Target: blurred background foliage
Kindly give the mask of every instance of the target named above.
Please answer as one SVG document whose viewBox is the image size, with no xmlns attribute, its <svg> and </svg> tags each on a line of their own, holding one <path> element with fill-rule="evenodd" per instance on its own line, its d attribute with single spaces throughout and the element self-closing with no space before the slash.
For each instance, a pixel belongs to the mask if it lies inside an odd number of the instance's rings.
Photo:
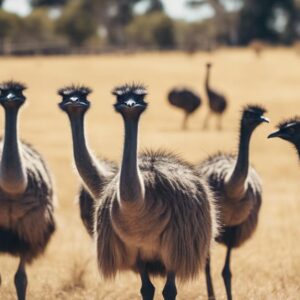
<svg viewBox="0 0 300 300">
<path fill-rule="evenodd" d="M 208 5 L 213 12 L 213 15 L 194 22 L 190 22 L 171 18 L 166 14 L 163 3 L 159 0 L 28 0 L 32 8 L 30 15 L 22 17 L 2 10 L 4 1 L 0 0 L 0 54 L 69 53 L 73 51 L 96 52 L 124 49 L 134 50 L 141 49 L 180 49 L 192 52 L 198 49 L 210 50 L 220 46 L 244 46 L 253 43 L 284 44 L 289 45 L 297 42 L 300 36 L 300 0 L 186 0 L 186 6 L 192 10 L 200 10 Z M 143 10 L 137 11 L 136 7 L 142 3 Z"/>
</svg>

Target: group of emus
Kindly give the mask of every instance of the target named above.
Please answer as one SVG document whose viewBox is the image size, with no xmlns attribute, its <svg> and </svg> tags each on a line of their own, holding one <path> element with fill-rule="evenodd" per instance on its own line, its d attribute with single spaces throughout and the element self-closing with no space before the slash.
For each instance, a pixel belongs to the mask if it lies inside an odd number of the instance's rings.
<svg viewBox="0 0 300 300">
<path fill-rule="evenodd" d="M 184 87 L 176 87 L 169 92 L 168 96 L 168 100 L 170 104 L 184 111 L 184 117 L 182 125 L 183 130 L 187 129 L 187 122 L 189 117 L 193 113 L 201 106 L 202 102 L 200 95 L 192 90 L 188 88 Z M 220 131 L 222 128 L 222 117 L 227 108 L 227 101 L 226 97 L 215 90 L 211 88 L 210 81 L 210 76 L 212 64 L 207 62 L 206 69 L 206 75 L 204 84 L 209 107 L 205 120 L 204 119 L 203 129 L 207 129 L 209 120 L 212 115 L 216 115 L 218 119 L 217 127 Z"/>
<path fill-rule="evenodd" d="M 264 115 L 266 109 L 250 105 L 243 109 L 240 125 L 240 136 L 237 156 L 220 153 L 210 157 L 197 165 L 192 165 L 172 153 L 165 151 L 148 151 L 138 154 L 138 131 L 140 118 L 147 107 L 145 100 L 147 92 L 142 85 L 123 85 L 112 90 L 117 100 L 113 108 L 123 117 L 125 134 L 122 160 L 120 166 L 108 160 L 94 157 L 87 145 L 85 136 L 84 123 L 85 114 L 91 105 L 87 98 L 92 90 L 83 86 L 71 86 L 60 89 L 58 93 L 62 98 L 59 106 L 69 118 L 72 134 L 74 159 L 83 184 L 79 197 L 81 216 L 86 229 L 96 244 L 98 267 L 104 278 L 113 278 L 119 272 L 131 270 L 139 274 L 141 279 L 141 295 L 144 300 L 153 299 L 155 290 L 150 278 L 156 275 L 167 276 L 163 292 L 164 299 L 175 299 L 177 294 L 175 278 L 182 282 L 196 278 L 201 270 L 205 270 L 209 300 L 215 298 L 210 271 L 210 248 L 214 239 L 228 248 L 224 268 L 222 273 L 228 299 L 232 299 L 231 286 L 230 258 L 232 249 L 240 246 L 252 235 L 256 228 L 261 204 L 262 190 L 259 177 L 249 163 L 249 149 L 252 133 L 261 123 L 269 121 Z M 4 137 L 1 141 L 0 184 L 0 251 L 20 258 L 20 263 L 15 276 L 15 284 L 19 300 L 26 299 L 27 278 L 24 267 L 43 253 L 55 229 L 55 222 L 53 214 L 54 196 L 49 172 L 41 156 L 28 144 L 18 139 L 18 112 L 25 100 L 24 92 L 25 86 L 19 83 L 10 81 L 0 84 L 0 103 L 4 109 L 5 119 Z M 297 148 L 300 156 L 300 117 L 279 124 L 279 130 L 273 133 L 268 137 L 280 137 L 293 143 Z"/>
</svg>

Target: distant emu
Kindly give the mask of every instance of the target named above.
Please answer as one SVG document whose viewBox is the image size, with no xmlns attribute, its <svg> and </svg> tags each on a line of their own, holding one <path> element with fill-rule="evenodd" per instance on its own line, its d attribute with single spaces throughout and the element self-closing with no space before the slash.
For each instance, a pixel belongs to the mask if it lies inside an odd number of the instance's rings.
<svg viewBox="0 0 300 300">
<path fill-rule="evenodd" d="M 291 143 L 295 146 L 299 158 L 300 160 L 300 117 L 296 115 L 296 117 L 286 120 L 283 121 L 277 125 L 278 130 L 269 135 L 268 138 L 273 138 L 277 137 L 285 140 Z"/>
<path fill-rule="evenodd" d="M 182 125 L 182 129 L 185 130 L 187 129 L 187 124 L 189 116 L 197 110 L 200 106 L 202 102 L 200 96 L 191 90 L 186 88 L 174 88 L 169 92 L 168 96 L 168 100 L 170 104 L 174 106 L 183 110 L 184 112 L 184 117 Z"/>
<path fill-rule="evenodd" d="M 117 166 L 112 162 L 101 158 L 97 160 L 94 158 L 91 159 L 86 141 L 84 129 L 84 120 L 85 114 L 90 107 L 90 103 L 87 99 L 87 97 L 92 91 L 90 88 L 82 86 L 73 85 L 59 90 L 58 93 L 63 98 L 61 103 L 59 105 L 61 109 L 67 113 L 71 126 L 73 145 L 73 152 L 77 169 L 81 177 L 86 177 L 85 186 L 81 187 L 79 197 L 80 211 L 81 219 L 91 237 L 93 235 L 94 219 L 94 212 L 95 206 L 104 186 L 108 183 L 110 178 L 117 172 Z M 102 170 L 103 177 L 95 176 L 98 167 Z"/>
<path fill-rule="evenodd" d="M 227 106 L 227 101 L 225 97 L 218 92 L 214 90 L 210 87 L 210 74 L 212 65 L 211 63 L 207 63 L 207 69 L 205 83 L 205 87 L 208 100 L 209 108 L 206 118 L 205 117 L 203 128 L 206 129 L 208 128 L 208 124 L 210 117 L 212 113 L 218 116 L 218 122 L 217 127 L 220 131 L 222 128 L 222 116 L 226 110 Z"/>
<path fill-rule="evenodd" d="M 260 179 L 254 169 L 249 164 L 249 149 L 251 136 L 255 129 L 262 123 L 269 121 L 262 115 L 267 111 L 259 106 L 248 106 L 243 110 L 240 128 L 240 136 L 238 156 L 220 153 L 208 158 L 197 167 L 201 177 L 206 177 L 210 186 L 215 193 L 218 206 L 220 210 L 220 224 L 224 226 L 216 240 L 227 247 L 227 254 L 224 268 L 222 273 L 226 289 L 227 299 L 232 300 L 230 262 L 231 250 L 240 246 L 251 237 L 257 227 L 259 210 L 261 205 L 262 189 Z M 209 299 L 215 299 L 212 282 L 210 275 L 210 261 L 208 260 L 206 271 L 207 286 Z"/>
<path fill-rule="evenodd" d="M 26 98 L 23 94 L 25 87 L 22 83 L 11 81 L 0 84 L 0 104 L 4 108 L 5 116 L 5 120 L 4 139 L 0 141 L 0 153 L 1 157 L 0 168 L 0 252 L 10 254 L 20 258 L 20 262 L 15 277 L 15 285 L 18 299 L 23 300 L 26 298 L 27 280 L 25 265 L 30 263 L 43 253 L 51 237 L 55 230 L 55 223 L 53 215 L 54 198 L 52 184 L 49 171 L 39 153 L 34 150 L 31 146 L 19 140 L 18 135 L 18 116 L 19 110 L 24 103 Z"/>
<path fill-rule="evenodd" d="M 114 278 L 118 271 L 132 270 L 140 274 L 142 283 L 141 293 L 144 300 L 153 299 L 155 290 L 148 275 L 167 275 L 167 280 L 163 291 L 164 299 L 170 300 L 175 299 L 177 294 L 175 282 L 176 277 L 183 281 L 194 278 L 205 265 L 211 242 L 215 236 L 217 229 L 213 198 L 208 187 L 198 175 L 194 168 L 174 155 L 162 151 L 154 152 L 149 151 L 137 156 L 138 140 L 138 126 L 140 117 L 147 106 L 144 100 L 147 92 L 143 86 L 135 85 L 126 85 L 114 89 L 113 94 L 118 98 L 115 107 L 116 111 L 122 115 L 125 128 L 125 137 L 122 161 L 120 171 L 106 181 L 96 205 L 94 234 L 96 239 L 99 271 L 103 274 L 104 278 Z M 99 183 L 107 177 L 106 172 L 89 152 L 85 152 L 81 158 L 83 164 L 93 166 L 89 171 L 83 172 L 78 170 L 84 182 L 93 191 L 99 190 Z M 83 117 L 86 109 L 82 100 L 74 98 L 72 102 L 61 102 L 60 107 L 70 115 L 70 111 L 74 110 Z M 82 126 L 74 123 L 74 133 L 82 130 Z M 77 161 L 80 157 L 75 155 L 76 167 L 80 166 Z M 92 175 L 95 179 L 91 180 Z"/>
</svg>

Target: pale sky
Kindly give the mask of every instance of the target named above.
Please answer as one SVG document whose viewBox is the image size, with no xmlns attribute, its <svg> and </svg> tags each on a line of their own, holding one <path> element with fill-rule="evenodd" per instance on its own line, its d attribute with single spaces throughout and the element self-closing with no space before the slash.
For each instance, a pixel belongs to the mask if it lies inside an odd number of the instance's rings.
<svg viewBox="0 0 300 300">
<path fill-rule="evenodd" d="M 188 9 L 185 5 L 185 0 L 162 0 L 165 6 L 167 12 L 171 17 L 189 20 L 189 21 L 198 20 L 204 17 L 211 16 L 213 13 L 210 7 L 204 6 L 200 9 L 194 10 L 196 9 Z M 27 15 L 30 11 L 30 7 L 27 0 L 5 0 L 4 5 L 5 10 L 17 13 L 21 15 Z"/>
</svg>

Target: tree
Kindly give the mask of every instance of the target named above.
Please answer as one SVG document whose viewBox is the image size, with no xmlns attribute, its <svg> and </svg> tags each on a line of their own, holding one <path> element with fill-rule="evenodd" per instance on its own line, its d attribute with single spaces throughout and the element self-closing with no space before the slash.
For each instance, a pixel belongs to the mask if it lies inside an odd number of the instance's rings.
<svg viewBox="0 0 300 300">
<path fill-rule="evenodd" d="M 88 39 L 95 35 L 97 30 L 97 26 L 91 17 L 89 12 L 86 8 L 86 1 L 82 0 L 74 0 L 69 3 L 63 11 L 62 15 L 60 17 L 57 21 L 57 32 L 62 34 L 68 37 L 69 41 L 74 45 L 79 46 L 83 45 Z"/>
<path fill-rule="evenodd" d="M 187 3 L 188 6 L 194 8 L 200 8 L 205 5 L 209 5 L 214 11 L 214 19 L 216 30 L 215 28 L 216 36 L 216 42 L 223 44 L 230 44 L 232 45 L 237 43 L 237 20 L 235 12 L 228 12 L 225 4 L 225 0 L 188 0 Z M 231 0 L 232 3 L 239 3 L 244 0 Z"/>
<path fill-rule="evenodd" d="M 5 10 L 0 10 L 0 39 L 1 43 L 4 39 L 9 38 L 7 39 L 11 40 L 18 37 L 18 33 L 20 32 L 20 28 L 22 28 L 22 22 L 21 18 L 14 14 L 3 11 Z"/>
<path fill-rule="evenodd" d="M 44 8 L 38 8 L 40 9 L 35 9 L 27 16 L 23 18 L 22 39 L 28 42 L 28 41 L 41 42 L 45 41 L 54 40 L 54 22 L 49 16 L 48 11 Z"/>
<path fill-rule="evenodd" d="M 167 49 L 174 48 L 175 44 L 175 31 L 173 21 L 169 17 L 164 14 L 160 12 L 156 12 L 151 14 L 138 16 L 126 27 L 126 34 L 127 40 L 131 45 L 139 47 L 145 47 L 150 48 L 152 47 L 162 49 Z"/>
<path fill-rule="evenodd" d="M 244 0 L 245 2 L 240 13 L 239 24 L 239 36 L 241 44 L 248 44 L 251 40 L 256 39 L 265 40 L 274 43 L 278 42 L 291 43 L 295 38 L 297 34 L 296 30 L 298 19 L 297 15 L 298 13 L 294 0 Z"/>
</svg>

